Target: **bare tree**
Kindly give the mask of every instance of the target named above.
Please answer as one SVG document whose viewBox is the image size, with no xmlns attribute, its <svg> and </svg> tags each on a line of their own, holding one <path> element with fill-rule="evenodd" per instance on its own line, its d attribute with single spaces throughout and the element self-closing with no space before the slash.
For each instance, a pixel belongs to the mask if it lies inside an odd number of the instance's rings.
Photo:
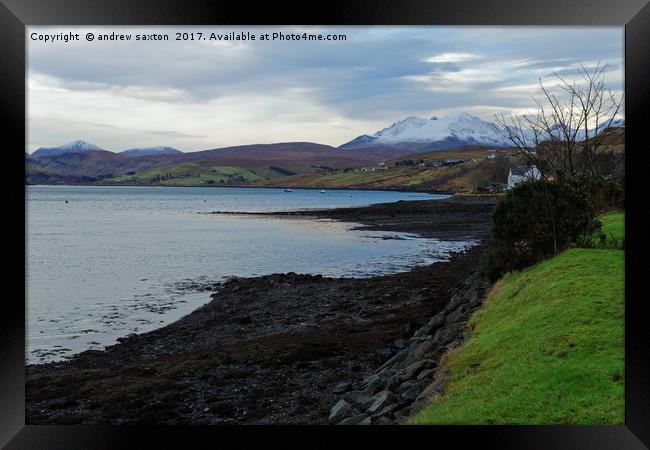
<svg viewBox="0 0 650 450">
<path fill-rule="evenodd" d="M 553 74 L 557 81 L 555 93 L 548 89 L 539 78 L 540 96 L 534 99 L 537 109 L 537 113 L 518 116 L 497 115 L 496 119 L 505 138 L 511 142 L 521 156 L 530 164 L 536 165 L 545 177 L 550 173 L 558 177 L 573 176 L 584 174 L 601 175 L 599 167 L 596 162 L 602 151 L 606 149 L 615 137 L 610 129 L 613 122 L 622 111 L 623 98 L 605 87 L 605 75 L 607 67 L 599 62 L 592 68 L 587 68 L 581 64 L 577 71 L 576 79 L 570 80 L 555 72 Z"/>
</svg>

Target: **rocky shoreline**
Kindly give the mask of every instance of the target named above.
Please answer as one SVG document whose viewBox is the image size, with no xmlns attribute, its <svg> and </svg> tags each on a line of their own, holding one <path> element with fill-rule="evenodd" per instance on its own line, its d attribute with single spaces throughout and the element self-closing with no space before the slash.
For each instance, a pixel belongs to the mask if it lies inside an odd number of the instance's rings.
<svg viewBox="0 0 650 450">
<path fill-rule="evenodd" d="M 326 277 L 291 273 L 248 278 L 237 278 L 205 287 L 213 297 L 209 303 L 168 326 L 143 334 L 130 336 L 102 351 L 85 351 L 69 361 L 26 366 L 26 424 L 183 424 L 396 423 L 421 406 L 425 398 L 441 386 L 445 376 L 438 364 L 440 355 L 463 339 L 467 318 L 480 304 L 487 284 L 473 275 L 485 255 L 493 203 L 445 200 L 394 203 L 369 207 L 273 214 L 325 218 L 357 223 L 363 229 L 410 232 L 437 238 L 482 241 L 465 252 L 454 254 L 450 260 L 398 274 L 363 279 Z"/>
<path fill-rule="evenodd" d="M 395 424 L 423 408 L 434 395 L 442 393 L 444 385 L 449 376 L 448 370 L 441 363 L 442 356 L 447 352 L 457 347 L 469 337 L 469 330 L 465 327 L 471 315 L 481 306 L 489 284 L 486 279 L 476 276 L 472 276 L 454 288 L 450 303 L 413 334 L 409 341 L 399 340 L 392 344 L 399 351 L 391 357 L 374 373 L 358 383 L 359 389 L 353 391 L 351 383 L 342 383 L 337 386 L 335 391 L 343 394 L 332 408 L 328 419 L 330 423 L 342 425 L 369 424 Z M 378 351 L 378 359 L 385 354 L 390 354 L 390 349 L 382 349 Z"/>
</svg>

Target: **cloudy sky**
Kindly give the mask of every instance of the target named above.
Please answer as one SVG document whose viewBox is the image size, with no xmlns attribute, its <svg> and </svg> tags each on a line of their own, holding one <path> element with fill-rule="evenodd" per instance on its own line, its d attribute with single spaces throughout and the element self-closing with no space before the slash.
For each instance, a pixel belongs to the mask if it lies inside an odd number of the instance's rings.
<svg viewBox="0 0 650 450">
<path fill-rule="evenodd" d="M 623 91 L 623 28 L 558 27 L 295 27 L 291 28 L 237 27 L 29 27 L 28 32 L 28 151 L 82 139 L 114 151 L 135 147 L 169 145 L 187 152 L 233 145 L 296 141 L 310 141 L 338 146 L 361 134 L 371 134 L 407 116 L 439 116 L 467 111 L 491 121 L 498 112 L 521 113 L 531 111 L 539 77 L 554 85 L 550 77 L 554 71 L 570 78 L 580 63 L 589 66 L 598 61 L 608 64 L 607 85 L 614 90 Z M 227 33 L 248 31 L 258 35 L 275 32 L 294 33 L 346 34 L 346 41 L 175 41 L 175 32 Z M 132 34 L 166 33 L 170 41 L 86 41 L 85 34 Z M 41 34 L 80 33 L 80 42 L 46 42 L 29 38 L 34 33 Z"/>
</svg>

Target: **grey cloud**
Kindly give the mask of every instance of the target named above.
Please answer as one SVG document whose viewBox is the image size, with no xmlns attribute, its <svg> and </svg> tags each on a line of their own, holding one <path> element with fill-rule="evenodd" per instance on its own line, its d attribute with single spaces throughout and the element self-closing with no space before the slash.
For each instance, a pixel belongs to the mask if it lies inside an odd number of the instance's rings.
<svg viewBox="0 0 650 450">
<path fill-rule="evenodd" d="M 141 130 L 144 132 L 150 134 L 164 137 L 181 138 L 207 138 L 211 136 L 205 135 L 198 135 L 182 133 L 177 132 L 173 131 L 161 130 Z"/>
<path fill-rule="evenodd" d="M 524 90 L 505 93 L 502 88 L 533 83 L 555 70 L 568 74 L 576 63 L 601 60 L 611 65 L 611 86 L 622 86 L 622 79 L 616 76 L 623 64 L 623 32 L 621 28 L 477 27 L 318 27 L 320 33 L 346 33 L 350 37 L 344 42 L 255 42 L 236 45 L 189 42 L 107 43 L 72 43 L 68 45 L 45 45 L 29 42 L 28 64 L 30 76 L 46 76 L 50 82 L 73 93 L 98 93 L 129 98 L 144 105 L 170 104 L 164 114 L 171 114 L 173 108 L 197 107 L 208 108 L 232 98 L 251 103 L 251 108 L 259 108 L 254 99 L 272 96 L 287 98 L 286 92 L 301 89 L 295 97 L 352 121 L 374 122 L 399 120 L 407 115 L 426 115 L 437 110 L 471 109 L 479 106 L 508 109 L 531 106 L 530 94 Z M 427 58 L 446 53 L 471 53 L 477 58 L 452 62 L 426 63 Z M 486 77 L 482 75 L 514 60 L 519 64 L 516 69 L 506 69 L 498 76 Z M 445 92 L 442 80 L 453 85 L 457 78 L 467 89 L 456 92 Z M 210 138 L 199 133 L 178 132 L 174 137 Z M 277 127 L 269 114 L 258 127 Z M 431 77 L 432 83 L 414 82 L 412 77 Z M 201 28 L 204 32 L 223 31 L 224 27 Z M 280 106 L 265 104 L 263 111 L 272 111 Z M 171 37 L 178 28 L 162 27 Z M 53 28 L 30 27 L 39 32 Z M 360 128 L 359 134 L 375 131 Z M 198 31 L 185 26 L 182 31 Z M 232 27 L 238 31 L 246 27 Z"/>
</svg>

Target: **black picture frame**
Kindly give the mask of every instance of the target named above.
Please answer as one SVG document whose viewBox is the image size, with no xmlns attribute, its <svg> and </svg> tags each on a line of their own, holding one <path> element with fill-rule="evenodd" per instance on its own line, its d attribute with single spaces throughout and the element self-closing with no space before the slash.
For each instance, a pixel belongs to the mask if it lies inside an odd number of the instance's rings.
<svg viewBox="0 0 650 450">
<path fill-rule="evenodd" d="M 642 188 L 643 152 L 650 152 L 646 141 L 642 140 L 650 122 L 648 110 L 650 95 L 650 5 L 647 0 L 557 0 L 535 1 L 509 0 L 402 1 L 372 0 L 357 1 L 341 0 L 285 6 L 272 2 L 254 4 L 242 2 L 124 0 L 110 1 L 70 0 L 1 0 L 0 7 L 0 97 L 2 130 L 13 144 L 4 149 L 7 164 L 4 179 L 11 205 L 5 216 L 5 242 L 14 244 L 5 261 L 5 286 L 18 285 L 13 294 L 3 296 L 0 354 L 0 444 L 9 449 L 37 448 L 41 449 L 124 448 L 146 443 L 147 447 L 190 447 L 188 441 L 204 440 L 208 446 L 225 445 L 222 437 L 235 435 L 244 442 L 244 438 L 283 434 L 286 445 L 294 444 L 311 446 L 354 433 L 384 441 L 389 437 L 406 445 L 418 436 L 434 446 L 474 444 L 501 448 L 552 449 L 633 449 L 650 447 L 650 341 L 643 309 L 645 299 L 640 284 L 643 268 L 640 263 L 646 249 L 642 230 Z M 226 430 L 222 427 L 124 427 L 96 426 L 26 426 L 24 413 L 25 267 L 25 204 L 24 175 L 16 169 L 23 163 L 17 147 L 25 145 L 25 101 L 26 25 L 222 25 L 258 25 L 302 24 L 307 25 L 528 25 L 625 26 L 625 52 L 626 142 L 626 184 L 627 200 L 625 232 L 628 243 L 626 247 L 625 362 L 625 426 L 477 426 L 381 427 L 346 429 L 339 427 L 300 427 L 298 431 L 319 435 L 302 443 L 295 438 L 296 427 L 253 427 L 242 427 Z"/>
</svg>

